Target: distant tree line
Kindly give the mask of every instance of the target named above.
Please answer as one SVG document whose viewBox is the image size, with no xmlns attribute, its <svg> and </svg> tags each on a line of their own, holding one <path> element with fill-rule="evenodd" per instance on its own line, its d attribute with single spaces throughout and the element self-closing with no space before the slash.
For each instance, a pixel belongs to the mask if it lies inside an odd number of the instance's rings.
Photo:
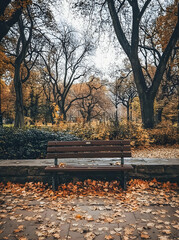
<svg viewBox="0 0 179 240">
<path fill-rule="evenodd" d="M 144 1 L 134 0 L 117 1 L 113 0 L 88 2 L 77 0 L 72 1 L 73 10 L 83 13 L 84 18 L 90 13 L 92 23 L 100 27 L 102 31 L 106 31 L 108 26 L 113 26 L 116 38 L 126 55 L 127 59 L 123 69 L 119 68 L 118 73 L 113 72 L 113 82 L 106 82 L 99 78 L 95 66 L 91 65 L 90 58 L 95 50 L 95 41 L 86 33 L 82 34 L 66 24 L 57 24 L 50 6 L 56 2 L 35 0 L 31 1 L 25 0 L 9 1 L 0 1 L 0 105 L 0 122 L 2 126 L 2 117 L 14 121 L 14 127 L 23 128 L 28 118 L 32 125 L 38 120 L 43 119 L 44 123 L 55 123 L 55 119 L 66 121 L 69 114 L 79 115 L 86 123 L 94 119 L 100 119 L 115 112 L 116 125 L 119 118 L 118 113 L 121 103 L 126 109 L 127 121 L 132 120 L 136 104 L 140 106 L 140 114 L 144 128 L 152 128 L 162 120 L 162 116 L 166 115 L 165 110 L 167 106 L 176 109 L 169 117 L 174 123 L 177 118 L 177 108 L 176 108 L 178 91 L 177 85 L 178 81 L 178 41 L 179 34 L 178 11 L 178 5 L 176 0 L 167 5 L 155 5 L 155 12 L 153 12 L 153 5 L 151 0 Z"/>
</svg>

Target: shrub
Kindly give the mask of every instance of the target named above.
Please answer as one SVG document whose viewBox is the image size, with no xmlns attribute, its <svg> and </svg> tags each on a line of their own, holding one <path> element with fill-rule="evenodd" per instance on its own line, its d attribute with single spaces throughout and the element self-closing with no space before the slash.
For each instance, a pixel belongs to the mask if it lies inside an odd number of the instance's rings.
<svg viewBox="0 0 179 240">
<path fill-rule="evenodd" d="M 11 128 L 0 128 L 0 159 L 29 159 L 44 158 L 46 154 L 47 142 L 51 140 L 68 141 L 74 140 L 78 140 L 78 138 L 69 134 L 61 132 L 54 132 L 46 130 L 41 129 L 26 129 L 26 130 Z"/>
<path fill-rule="evenodd" d="M 109 130 L 108 125 L 106 125 L 103 123 L 96 123 L 94 122 L 90 124 L 76 124 L 71 127 L 72 128 L 68 130 L 70 133 L 75 135 L 76 136 L 85 140 L 108 140 L 109 138 Z"/>
<path fill-rule="evenodd" d="M 154 129 L 148 130 L 149 134 L 151 139 L 153 139 L 153 142 L 158 145 L 174 144 L 179 143 L 179 134 L 177 132 L 177 127 L 172 125 L 171 122 L 164 121 L 155 127 Z"/>
<path fill-rule="evenodd" d="M 65 132 L 68 129 L 68 131 L 72 134 L 76 135 L 76 136 L 85 140 L 109 140 L 118 139 L 131 139 L 131 145 L 136 147 L 139 146 L 147 146 L 154 141 L 150 138 L 148 131 L 142 128 L 141 124 L 133 123 L 128 123 L 125 121 L 121 121 L 116 127 L 116 124 L 112 122 L 104 123 L 96 123 L 94 122 L 90 124 L 74 124 L 71 126 L 69 126 L 69 128 L 65 128 Z"/>
<path fill-rule="evenodd" d="M 115 124 L 114 124 L 110 126 L 110 139 L 130 139 L 131 141 L 131 145 L 135 147 L 142 146 L 147 146 L 151 144 L 152 143 L 152 139 L 151 141 L 148 131 L 142 128 L 141 124 L 139 124 L 131 122 L 127 123 L 127 121 L 121 121 L 117 127 Z"/>
</svg>

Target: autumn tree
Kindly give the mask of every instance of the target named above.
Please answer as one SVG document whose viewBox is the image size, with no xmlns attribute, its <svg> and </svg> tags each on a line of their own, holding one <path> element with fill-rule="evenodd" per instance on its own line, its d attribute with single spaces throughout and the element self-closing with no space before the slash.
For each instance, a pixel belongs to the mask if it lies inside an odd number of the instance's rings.
<svg viewBox="0 0 179 240">
<path fill-rule="evenodd" d="M 0 41 L 6 36 L 10 29 L 14 24 L 18 22 L 19 18 L 21 15 L 23 11 L 23 9 L 27 7 L 32 2 L 29 0 L 9 0 L 3 1 L 5 0 L 0 0 L 0 30 L 1 28 L 0 35 Z"/>
<path fill-rule="evenodd" d="M 13 31 L 9 32 L 6 40 L 5 38 L 4 44 L 6 48 L 6 54 L 11 56 L 11 62 L 14 68 L 14 76 L 13 78 L 16 95 L 15 111 L 16 113 L 14 127 L 24 127 L 24 109 L 22 84 L 26 82 L 29 78 L 31 70 L 35 64 L 39 54 L 43 46 L 43 41 L 45 41 L 43 37 L 44 35 L 42 32 L 42 22 L 50 26 L 50 21 L 52 20 L 52 16 L 45 5 L 45 3 L 40 3 L 38 6 L 38 1 L 36 2 L 34 1 L 32 5 L 26 7 L 23 12 L 19 18 L 17 25 L 14 26 Z M 44 13 L 45 8 L 47 12 Z M 49 22 L 46 22 L 48 18 Z"/>
<path fill-rule="evenodd" d="M 114 89 L 115 94 L 116 93 L 118 101 L 121 104 L 127 109 L 127 121 L 132 120 L 132 103 L 134 98 L 136 97 L 137 93 L 136 87 L 133 79 L 132 76 L 128 76 L 127 80 L 125 77 L 121 77 L 117 79 L 116 78 L 116 83 L 113 85 L 118 89 Z"/>
<path fill-rule="evenodd" d="M 177 88 L 179 80 L 178 73 L 179 69 L 178 68 L 179 48 L 179 44 L 178 41 L 172 52 L 167 63 L 165 72 L 156 98 L 157 102 L 156 119 L 157 123 L 160 123 L 162 119 L 162 114 L 165 107 L 167 107 L 170 102 L 175 99 L 175 102 L 177 102 L 177 95 L 179 95 L 179 92 Z M 166 11 L 166 14 L 158 17 L 156 22 L 155 31 L 155 45 L 157 45 L 159 49 L 161 48 L 162 50 L 166 48 L 167 42 L 168 42 L 177 21 L 177 1 L 175 0 L 173 4 L 168 7 Z"/>
<path fill-rule="evenodd" d="M 10 71 L 12 70 L 11 67 L 9 58 L 8 58 L 4 52 L 4 48 L 0 43 L 0 126 L 3 126 L 3 113 L 2 106 L 5 100 L 3 97 L 4 87 L 5 87 L 5 83 L 3 79 L 3 77 L 6 72 L 6 71 Z"/>
<path fill-rule="evenodd" d="M 170 35 L 165 48 L 158 51 L 157 47 L 153 45 L 148 40 L 148 45 L 143 45 L 141 39 L 144 37 L 143 32 L 141 35 L 141 29 L 148 28 L 150 29 L 156 20 L 155 16 L 159 14 L 160 5 L 153 4 L 151 0 L 142 1 L 136 0 L 128 0 L 118 1 L 114 0 L 98 1 L 85 2 L 80 0 L 75 2 L 75 7 L 82 9 L 85 13 L 89 14 L 91 12 L 98 11 L 103 18 L 107 19 L 106 23 L 112 22 L 117 39 L 128 58 L 129 58 L 132 68 L 140 102 L 141 109 L 141 113 L 143 124 L 145 128 L 154 128 L 154 101 L 164 73 L 166 68 L 167 63 L 171 54 L 172 50 L 175 46 L 178 39 L 179 33 L 179 26 L 178 17 L 174 28 Z M 160 52 L 160 55 L 158 55 L 156 70 L 153 78 L 151 84 L 149 84 L 145 76 L 143 69 L 143 60 L 141 59 L 140 50 L 141 48 L 147 51 L 152 51 L 156 53 Z M 108 9 L 110 16 L 111 22 L 107 17 L 108 14 L 107 9 Z M 148 54 L 148 59 L 150 59 L 150 54 Z M 92 15 L 94 19 L 94 14 Z M 156 13 L 157 6 L 158 8 Z"/>
<path fill-rule="evenodd" d="M 89 68 L 86 61 L 88 56 L 90 55 L 92 50 L 92 46 L 89 40 L 88 40 L 76 33 L 68 27 L 63 27 L 65 28 L 59 30 L 58 34 L 56 34 L 55 39 L 53 44 L 49 44 L 45 52 L 41 55 L 46 67 L 42 69 L 43 71 L 44 80 L 47 81 L 53 90 L 53 95 L 55 103 L 59 106 L 59 110 L 63 120 L 67 120 L 67 113 L 70 108 L 74 102 L 78 98 L 72 99 L 68 102 L 67 99 L 70 90 L 75 81 L 79 80 L 87 74 L 89 70 Z"/>
<path fill-rule="evenodd" d="M 54 113 L 55 107 L 55 103 L 53 95 L 53 90 L 51 86 L 50 82 L 46 81 L 46 74 L 44 75 L 41 71 L 42 77 L 41 82 L 40 82 L 43 92 L 43 100 L 41 104 L 41 111 L 42 117 L 44 120 L 45 124 L 48 124 L 46 123 L 51 122 L 53 126 L 54 122 L 55 124 Z"/>
<path fill-rule="evenodd" d="M 92 76 L 88 82 L 75 84 L 70 93 L 73 97 L 74 98 L 78 98 L 78 99 L 74 104 L 74 108 L 79 111 L 79 112 L 82 117 L 84 122 L 89 122 L 93 119 L 97 119 L 99 120 L 105 115 L 103 114 L 107 112 L 107 106 L 109 103 L 106 92 L 106 87 L 105 87 L 100 79 L 93 76 Z"/>
</svg>

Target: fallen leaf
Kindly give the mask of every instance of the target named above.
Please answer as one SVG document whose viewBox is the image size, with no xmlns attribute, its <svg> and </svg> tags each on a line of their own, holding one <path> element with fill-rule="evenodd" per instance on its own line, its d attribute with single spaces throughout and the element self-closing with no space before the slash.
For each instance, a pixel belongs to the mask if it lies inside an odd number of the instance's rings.
<svg viewBox="0 0 179 240">
<path fill-rule="evenodd" d="M 56 233 L 52 235 L 54 236 L 54 237 L 58 239 L 60 239 L 60 234 Z"/>
<path fill-rule="evenodd" d="M 177 225 L 173 225 L 173 229 L 174 228 L 178 230 L 179 230 L 179 224 Z"/>
<path fill-rule="evenodd" d="M 149 239 L 150 237 L 147 232 L 142 232 L 141 234 L 141 238 L 144 239 Z"/>
<path fill-rule="evenodd" d="M 88 221 L 94 221 L 93 217 L 90 215 L 88 215 L 84 218 Z"/>
<path fill-rule="evenodd" d="M 161 240 L 169 240 L 168 236 L 165 236 L 161 235 L 163 236 L 158 236 L 158 239 Z"/>
<path fill-rule="evenodd" d="M 114 228 L 114 231 L 119 233 L 120 232 L 122 231 L 122 228 Z"/>
<path fill-rule="evenodd" d="M 159 230 L 163 229 L 163 225 L 156 225 L 155 228 Z"/>
<path fill-rule="evenodd" d="M 105 238 L 107 240 L 113 240 L 114 238 L 110 235 L 106 235 Z"/>
<path fill-rule="evenodd" d="M 115 219 L 108 217 L 107 218 L 106 217 L 104 221 L 110 223 Z"/>
<path fill-rule="evenodd" d="M 162 231 L 162 232 L 168 235 L 172 233 L 170 232 L 172 231 L 165 229 L 163 230 Z"/>
<path fill-rule="evenodd" d="M 147 223 L 147 228 L 149 229 L 153 228 L 155 224 L 153 223 Z"/>
<path fill-rule="evenodd" d="M 92 232 L 89 232 L 85 234 L 84 237 L 85 239 L 89 240 L 93 240 L 94 239 L 96 235 Z"/>
</svg>

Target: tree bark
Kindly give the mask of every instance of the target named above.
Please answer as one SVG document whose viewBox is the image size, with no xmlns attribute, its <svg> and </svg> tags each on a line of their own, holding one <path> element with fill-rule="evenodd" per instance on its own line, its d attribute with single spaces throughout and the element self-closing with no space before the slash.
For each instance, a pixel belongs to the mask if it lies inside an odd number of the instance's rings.
<svg viewBox="0 0 179 240">
<path fill-rule="evenodd" d="M 140 101 L 142 120 L 144 128 L 154 128 L 154 108 L 153 104 L 160 84 L 170 55 L 178 39 L 179 35 L 179 20 L 177 23 L 168 43 L 166 48 L 163 53 L 161 57 L 154 76 L 153 79 L 151 87 L 147 87 L 146 82 L 145 76 L 144 76 L 138 54 L 139 40 L 139 27 L 140 21 L 151 0 L 147 0 L 140 11 L 137 0 L 133 1 L 128 1 L 132 8 L 132 12 L 133 16 L 132 21 L 132 34 L 131 45 L 128 41 L 122 27 L 115 4 L 115 0 L 107 0 L 107 2 L 112 21 L 115 33 L 119 42 L 129 59 L 130 60 L 138 93 Z M 178 7 L 179 10 L 179 4 Z"/>
<path fill-rule="evenodd" d="M 156 115 L 156 124 L 159 124 L 162 120 L 163 107 L 162 107 L 158 109 Z"/>
<path fill-rule="evenodd" d="M 64 122 L 65 121 L 67 120 L 67 116 L 64 106 L 61 106 L 60 108 L 60 112 Z"/>
<path fill-rule="evenodd" d="M 127 104 L 127 122 L 129 122 L 130 115 L 129 110 L 130 110 L 129 105 L 129 101 Z"/>
<path fill-rule="evenodd" d="M 132 123 L 133 117 L 132 112 L 133 114 L 132 109 L 132 101 L 130 101 L 130 108 L 129 106 L 130 110 L 130 120 Z"/>
<path fill-rule="evenodd" d="M 153 128 L 154 126 L 154 99 L 150 98 L 147 97 L 145 93 L 141 98 L 140 96 L 140 103 L 141 109 L 142 121 L 145 129 L 149 128 Z"/>
<path fill-rule="evenodd" d="M 15 67 L 14 84 L 16 96 L 15 109 L 16 110 L 15 119 L 14 127 L 21 128 L 25 127 L 24 126 L 24 113 L 23 100 L 22 85 L 19 72 L 20 72 L 20 65 L 18 64 L 16 64 Z"/>
<path fill-rule="evenodd" d="M 3 125 L 3 121 L 2 108 L 2 84 L 1 75 L 0 77 L 0 124 L 1 128 Z"/>
</svg>

